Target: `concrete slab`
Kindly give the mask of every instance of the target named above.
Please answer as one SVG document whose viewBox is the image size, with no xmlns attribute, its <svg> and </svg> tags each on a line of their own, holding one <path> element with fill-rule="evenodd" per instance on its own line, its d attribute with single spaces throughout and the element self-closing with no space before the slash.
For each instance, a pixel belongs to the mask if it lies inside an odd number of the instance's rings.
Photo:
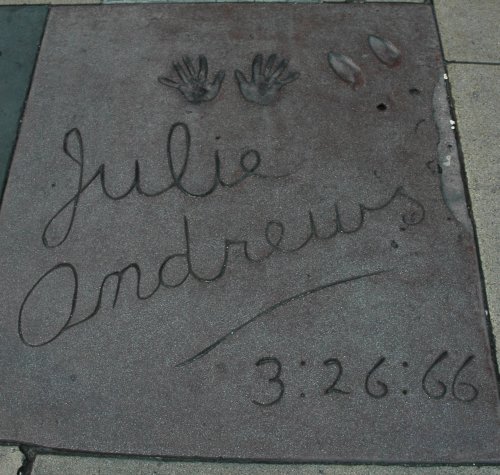
<svg viewBox="0 0 500 475">
<path fill-rule="evenodd" d="M 94 452 L 266 461 L 479 462 L 500 460 L 498 397 L 473 240 L 464 207 L 457 167 L 445 167 L 440 143 L 451 147 L 439 44 L 429 5 L 347 5 L 287 6 L 271 5 L 164 5 L 52 8 L 0 216 L 1 375 L 0 437 L 48 447 Z"/>
<path fill-rule="evenodd" d="M 102 3 L 106 4 L 129 3 L 294 3 L 292 4 L 301 3 L 347 3 L 346 0 L 103 0 Z M 400 3 L 424 3 L 425 0 L 382 0 L 384 2 L 394 2 L 396 1 Z M 379 4 L 381 0 L 364 0 L 368 3 L 377 1 Z"/>
<path fill-rule="evenodd" d="M 497 113 L 500 102 L 500 66 L 458 65 L 449 65 L 449 72 L 465 163 L 474 217 L 476 222 L 483 270 L 486 283 L 492 323 L 497 339 L 497 357 L 500 361 L 500 289 L 500 208 L 500 154 L 498 148 L 498 128 Z"/>
<path fill-rule="evenodd" d="M 139 3 L 265 3 L 271 1 L 271 0 L 103 0 L 103 4 L 116 4 Z M 322 3 L 321 0 L 272 0 L 273 3 L 308 3 L 306 4 L 315 3 Z M 332 2 L 337 2 L 341 3 L 346 0 L 329 0 Z"/>
<path fill-rule="evenodd" d="M 17 474 L 18 469 L 22 466 L 23 462 L 23 455 L 17 447 L 7 446 L 0 446 L 0 475 L 13 475 Z"/>
<path fill-rule="evenodd" d="M 47 13 L 46 7 L 0 7 L 0 201 L 2 195 L 5 180 L 11 157 L 24 104 L 26 98 Z"/>
<path fill-rule="evenodd" d="M 115 474 L 126 475 L 271 475 L 420 475 L 495 475 L 500 473 L 500 468 L 484 466 L 480 467 L 416 467 L 361 465 L 284 465 L 230 463 L 166 462 L 153 460 L 113 458 L 101 458 L 49 455 L 37 456 L 31 475 L 55 475 L 76 473 L 87 475 Z"/>
<path fill-rule="evenodd" d="M 424 0 L 381 0 L 384 2 L 388 2 L 388 3 L 392 2 L 399 3 L 423 3 L 426 1 Z M 380 0 L 363 0 L 368 3 L 375 2 L 380 3 Z"/>
<path fill-rule="evenodd" d="M 500 22 L 500 2 L 496 0 L 476 0 L 472 2 L 468 0 L 435 0 L 434 3 L 445 54 L 447 60 L 478 62 L 489 62 L 500 63 L 500 30 L 498 26 Z"/>
</svg>

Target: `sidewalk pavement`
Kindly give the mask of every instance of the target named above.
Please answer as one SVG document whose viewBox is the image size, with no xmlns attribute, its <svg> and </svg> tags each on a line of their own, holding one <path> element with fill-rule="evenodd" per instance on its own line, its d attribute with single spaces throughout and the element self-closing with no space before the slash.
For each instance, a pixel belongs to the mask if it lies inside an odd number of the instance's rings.
<svg viewBox="0 0 500 475">
<path fill-rule="evenodd" d="M 457 124 L 451 124 L 458 136 L 470 196 L 471 212 L 475 223 L 492 329 L 497 341 L 496 350 L 497 361 L 500 361 L 500 256 L 500 202 L 499 198 L 500 156 L 498 141 L 500 134 L 497 115 L 500 105 L 500 0 L 434 0 L 433 4 L 447 64 L 450 101 Z M 90 475 L 105 474 L 141 475 L 192 474 L 261 474 L 272 475 L 283 474 L 310 475 L 314 474 L 337 475 L 397 475 L 420 474 L 424 475 L 477 474 L 482 475 L 500 473 L 499 466 L 427 467 L 340 465 L 282 465 L 231 463 L 182 462 L 120 457 L 97 457 L 70 455 L 40 454 L 33 458 L 24 456 L 16 446 L 2 446 L 0 450 L 0 475 L 17 474 L 47 475 L 66 474 Z M 35 4 L 128 3 L 128 0 L 14 0 L 0 0 L 0 5 Z M 45 7 L 37 7 L 38 11 L 35 15 L 44 15 Z M 313 1 L 302 0 L 306 3 L 318 3 Z M 171 0 L 178 3 L 184 0 Z M 412 3 L 429 3 L 422 1 Z"/>
</svg>

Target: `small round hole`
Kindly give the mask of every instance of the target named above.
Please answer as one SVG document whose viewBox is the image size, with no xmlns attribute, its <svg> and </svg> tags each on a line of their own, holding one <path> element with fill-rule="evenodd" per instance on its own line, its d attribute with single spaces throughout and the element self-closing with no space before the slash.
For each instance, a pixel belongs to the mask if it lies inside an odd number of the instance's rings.
<svg viewBox="0 0 500 475">
<path fill-rule="evenodd" d="M 300 363 L 301 366 L 305 366 L 306 365 L 306 361 L 302 360 Z"/>
<path fill-rule="evenodd" d="M 380 111 L 384 111 L 388 108 L 387 107 L 384 103 L 381 103 L 377 105 L 377 109 Z"/>
<path fill-rule="evenodd" d="M 420 94 L 420 90 L 416 88 L 412 88 L 408 90 L 411 95 L 418 95 Z"/>
</svg>

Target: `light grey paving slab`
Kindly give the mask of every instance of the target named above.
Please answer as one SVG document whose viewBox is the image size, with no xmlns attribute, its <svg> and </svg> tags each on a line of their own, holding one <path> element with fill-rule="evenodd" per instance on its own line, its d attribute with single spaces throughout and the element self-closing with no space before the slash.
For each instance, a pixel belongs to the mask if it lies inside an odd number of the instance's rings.
<svg viewBox="0 0 500 475">
<path fill-rule="evenodd" d="M 290 3 L 294 4 L 307 3 L 343 3 L 347 0 L 103 0 L 103 3 L 107 4 L 128 3 L 200 3 Z M 423 3 L 425 0 L 382 0 L 386 2 L 398 1 L 400 3 Z M 365 0 L 367 3 L 375 1 L 380 2 L 380 0 Z"/>
<path fill-rule="evenodd" d="M 434 3 L 446 60 L 480 62 L 493 62 L 500 63 L 500 2 L 496 0 L 435 0 Z"/>
<path fill-rule="evenodd" d="M 211 3 L 265 3 L 269 0 L 103 0 L 103 3 L 108 4 L 142 3 Z M 312 4 L 321 3 L 321 0 L 272 0 L 272 3 L 291 3 L 295 4 L 308 3 Z M 346 0 L 330 0 L 333 2 L 343 2 Z"/>
<path fill-rule="evenodd" d="M 393 2 L 398 3 L 424 3 L 425 0 L 363 0 L 367 3 L 374 2 L 380 3 L 380 1 L 389 3 Z"/>
<path fill-rule="evenodd" d="M 343 3 L 347 0 L 103 0 L 103 3 L 108 4 L 131 3 L 290 3 L 292 4 L 309 3 L 313 4 L 318 3 Z M 423 3 L 425 0 L 382 0 L 386 2 L 398 1 L 400 3 Z M 380 0 L 365 0 L 367 3 L 375 1 L 380 2 Z"/>
<path fill-rule="evenodd" d="M 32 475 L 51 475 L 70 474 L 93 475 L 240 475 L 387 475 L 495 475 L 500 473 L 500 468 L 488 466 L 478 467 L 469 466 L 465 467 L 415 467 L 360 465 L 279 465 L 232 463 L 169 462 L 149 460 L 126 459 L 49 455 L 41 455 L 36 457 Z"/>
<path fill-rule="evenodd" d="M 451 64 L 449 68 L 449 72 L 465 163 L 474 216 L 476 222 L 482 265 L 485 278 L 492 323 L 497 339 L 497 358 L 500 363 L 500 288 L 500 164 L 498 110 L 500 106 L 500 66 L 460 65 Z"/>
<path fill-rule="evenodd" d="M 23 455 L 17 447 L 7 446 L 0 446 L 0 475 L 16 475 L 18 470 L 22 466 L 23 460 Z"/>
<path fill-rule="evenodd" d="M 420 5 L 130 5 L 52 7 L 0 217 L 0 361 L 0 438 L 49 447 L 92 452 L 261 461 L 494 462 L 500 460 L 498 397 L 474 245 L 467 216 L 457 204 L 462 190 L 457 168 L 443 169 L 442 143 L 452 147 L 439 44 L 430 6 Z"/>
</svg>

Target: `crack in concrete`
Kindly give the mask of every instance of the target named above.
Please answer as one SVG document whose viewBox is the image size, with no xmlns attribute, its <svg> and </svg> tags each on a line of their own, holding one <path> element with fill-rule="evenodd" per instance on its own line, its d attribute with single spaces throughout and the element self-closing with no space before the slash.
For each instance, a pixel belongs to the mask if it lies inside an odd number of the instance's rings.
<svg viewBox="0 0 500 475">
<path fill-rule="evenodd" d="M 36 452 L 34 448 L 29 446 L 23 445 L 19 445 L 19 449 L 23 454 L 24 458 L 21 467 L 17 471 L 17 475 L 31 475 L 36 456 Z"/>
</svg>

